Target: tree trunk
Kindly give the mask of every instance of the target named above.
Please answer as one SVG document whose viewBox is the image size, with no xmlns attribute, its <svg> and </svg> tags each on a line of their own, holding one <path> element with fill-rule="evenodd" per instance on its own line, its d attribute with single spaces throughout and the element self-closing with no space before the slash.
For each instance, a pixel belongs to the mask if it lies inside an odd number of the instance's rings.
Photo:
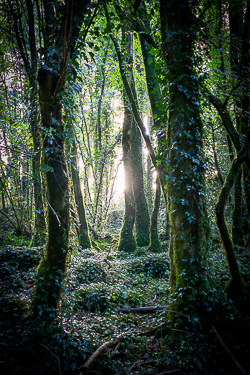
<svg viewBox="0 0 250 375">
<path fill-rule="evenodd" d="M 48 198 L 49 203 L 47 220 L 48 236 L 45 252 L 41 261 L 38 267 L 38 274 L 33 297 L 33 311 L 35 316 L 45 316 L 51 319 L 53 316 L 53 312 L 58 305 L 61 288 L 61 284 L 65 274 L 68 254 L 69 203 L 68 173 L 64 150 L 64 131 L 61 116 L 61 107 L 54 94 L 55 89 L 59 76 L 53 71 L 49 71 L 44 68 L 40 68 L 38 76 L 40 102 L 42 122 L 44 133 L 43 141 L 44 159 L 43 171 L 45 172 Z"/>
<path fill-rule="evenodd" d="M 226 179 L 222 189 L 215 207 L 216 217 L 216 223 L 220 232 L 221 239 L 226 252 L 231 278 L 227 286 L 227 292 L 230 298 L 234 300 L 234 301 L 238 301 L 242 299 L 244 291 L 244 283 L 241 277 L 236 257 L 235 256 L 234 246 L 229 234 L 225 221 L 224 214 L 224 210 L 227 199 L 231 189 L 241 169 L 242 164 L 247 157 L 249 157 L 250 143 L 246 143 L 246 144 L 239 153 L 232 163 L 230 171 Z"/>
<path fill-rule="evenodd" d="M 147 202 L 144 189 L 144 183 L 142 161 L 142 143 L 141 134 L 139 129 L 133 117 L 132 116 L 131 131 L 131 135 L 130 139 L 131 143 L 131 162 L 133 182 L 133 189 L 135 204 L 135 227 L 136 241 L 137 245 L 142 247 L 149 245 L 149 232 L 150 220 L 148 210 Z M 137 97 L 133 73 L 133 33 L 127 30 L 125 36 L 126 40 L 125 44 L 126 48 L 127 65 L 128 77 L 128 81 L 132 90 L 136 103 L 137 101 Z"/>
<path fill-rule="evenodd" d="M 241 37 L 243 26 L 243 4 L 235 1 L 236 0 L 230 0 L 229 4 L 229 14 L 230 36 L 230 54 L 231 76 L 231 80 L 234 87 L 237 82 L 239 77 L 241 45 Z M 243 223 L 242 212 L 242 186 L 241 182 L 242 178 L 242 174 L 241 171 L 235 179 L 234 188 L 234 207 L 232 213 L 232 238 L 234 245 L 241 246 L 244 244 L 243 234 L 242 227 Z M 235 112 L 236 123 L 238 132 L 240 132 L 241 115 L 238 110 L 241 106 L 241 101 L 239 97 L 234 100 Z"/>
<path fill-rule="evenodd" d="M 123 221 L 123 225 L 121 230 L 119 243 L 118 248 L 119 251 L 132 252 L 136 249 L 136 243 L 135 239 L 133 235 L 133 230 L 135 219 L 135 206 L 133 188 L 133 176 L 131 156 L 131 139 L 130 139 L 132 128 L 132 115 L 129 110 L 129 102 L 124 93 L 124 117 L 122 135 L 123 160 L 124 172 L 124 181 L 125 209 Z M 130 55 L 131 43 L 131 35 L 128 34 L 127 37 L 123 38 L 125 41 L 125 51 Z M 130 70 L 129 82 L 131 83 L 132 79 L 132 75 Z M 123 36 L 125 34 L 123 31 Z"/>
<path fill-rule="evenodd" d="M 234 206 L 232 214 L 232 238 L 234 245 L 239 246 L 243 246 L 244 244 L 244 237 L 242 228 L 243 224 L 242 195 L 242 171 L 240 171 L 237 176 L 234 183 Z"/>
<path fill-rule="evenodd" d="M 160 167 L 162 171 L 164 169 L 164 165 L 167 161 L 166 144 L 166 118 L 164 118 L 162 111 L 159 106 L 161 99 L 161 93 L 159 84 L 157 82 L 157 76 L 154 65 L 155 61 L 155 57 L 150 55 L 147 41 L 139 33 L 142 53 L 144 62 L 146 77 L 147 87 L 154 124 L 157 136 L 158 160 L 160 163 Z M 161 247 L 158 236 L 155 232 L 155 228 L 157 228 L 157 220 L 159 212 L 160 206 L 160 193 L 158 190 L 158 185 L 156 185 L 155 197 L 154 206 L 153 212 L 151 216 L 150 229 L 150 242 L 149 249 L 151 249 L 154 241 L 154 247 L 160 251 Z M 167 201 L 166 193 L 163 188 L 164 199 L 166 203 Z M 169 231 L 168 224 L 166 230 L 166 234 L 168 237 Z M 150 56 L 154 63 L 149 63 Z M 155 184 L 158 184 L 158 178 Z M 168 207 L 166 204 L 166 211 Z M 143 19 L 144 23 L 146 21 Z"/>
<path fill-rule="evenodd" d="M 155 195 L 154 206 L 151 217 L 150 226 L 150 243 L 148 249 L 149 251 L 156 252 L 161 252 L 161 246 L 158 235 L 158 215 L 160 206 L 161 188 L 159 179 L 157 176 L 156 181 L 156 188 Z"/>
<path fill-rule="evenodd" d="M 189 295 L 188 287 L 198 291 L 204 289 L 206 284 L 205 269 L 208 227 L 205 203 L 203 155 L 202 146 L 202 123 L 200 117 L 198 89 L 197 79 L 194 75 L 192 47 L 192 42 L 194 38 L 193 25 L 193 16 L 188 0 L 175 0 L 167 2 L 160 0 L 161 31 L 163 52 L 168 71 L 167 76 L 169 84 L 169 122 L 168 126 L 169 140 L 169 159 L 167 173 L 167 180 L 169 200 L 170 224 L 170 236 L 171 290 L 173 291 L 177 288 L 183 288 L 182 297 L 176 299 L 176 305 L 184 303 Z"/>
<path fill-rule="evenodd" d="M 31 119 L 30 123 L 33 142 L 32 168 L 33 182 L 34 195 L 35 213 L 35 231 L 32 243 L 33 246 L 39 246 L 44 244 L 45 240 L 45 235 L 46 225 L 45 221 L 43 201 L 42 188 L 42 184 L 40 171 L 41 163 L 41 148 L 42 146 L 40 129 L 38 129 L 39 120 L 38 111 L 37 107 L 35 103 L 37 101 L 33 100 L 31 102 Z"/>
<path fill-rule="evenodd" d="M 118 251 L 132 252 L 136 249 L 136 244 L 135 239 L 133 235 L 133 230 L 135 218 L 135 211 L 134 198 L 132 186 L 132 178 L 131 155 L 130 144 L 131 122 L 131 114 L 128 108 L 128 102 L 125 98 L 124 103 L 125 107 L 124 112 L 124 116 L 122 136 L 123 161 L 124 171 L 124 181 L 125 209 L 122 228 L 121 230 L 118 248 Z"/>
<path fill-rule="evenodd" d="M 91 244 L 89 236 L 88 227 L 83 200 L 80 183 L 79 172 L 77 162 L 78 158 L 77 157 L 77 150 L 75 138 L 74 134 L 72 134 L 71 147 L 71 172 L 74 192 L 75 200 L 77 208 L 78 216 L 80 224 L 79 230 L 79 244 L 83 249 L 90 248 Z"/>
<path fill-rule="evenodd" d="M 141 247 L 149 245 L 149 232 L 150 220 L 148 210 L 147 202 L 144 189 L 144 184 L 142 162 L 142 144 L 141 135 L 140 131 L 137 126 L 134 119 L 132 119 L 131 147 L 131 157 L 133 180 L 133 189 L 135 204 L 135 231 L 136 241 L 137 245 Z"/>
</svg>

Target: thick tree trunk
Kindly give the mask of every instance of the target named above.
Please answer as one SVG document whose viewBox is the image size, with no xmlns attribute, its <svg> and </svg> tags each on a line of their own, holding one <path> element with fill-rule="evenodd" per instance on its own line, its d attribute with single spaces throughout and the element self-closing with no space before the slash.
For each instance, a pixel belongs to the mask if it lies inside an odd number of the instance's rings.
<svg viewBox="0 0 250 375">
<path fill-rule="evenodd" d="M 205 276 L 206 254 L 208 225 L 205 205 L 204 168 L 202 145 L 202 125 L 200 117 L 197 79 L 194 75 L 192 50 L 193 30 L 193 16 L 188 0 L 175 0 L 167 2 L 160 0 L 160 8 L 162 43 L 164 57 L 168 71 L 167 76 L 169 84 L 169 150 L 169 160 L 167 173 L 170 219 L 170 236 L 171 290 L 190 286 L 197 291 L 205 288 L 206 277 Z M 176 300 L 177 305 L 183 303 L 188 294 L 188 287 L 186 295 L 184 290 L 182 297 Z"/>
<path fill-rule="evenodd" d="M 54 94 L 55 89 L 59 76 L 55 73 L 42 68 L 39 71 L 38 79 L 40 88 L 39 92 L 42 121 L 44 132 L 43 142 L 44 158 L 44 165 L 42 170 L 45 172 L 49 206 L 47 219 L 48 237 L 45 252 L 41 261 L 38 267 L 38 274 L 33 297 L 33 311 L 35 316 L 43 315 L 49 318 L 53 317 L 53 311 L 58 305 L 62 281 L 64 277 L 66 270 L 68 251 L 69 206 L 69 198 L 68 173 L 64 150 L 64 131 L 61 118 L 61 107 Z"/>
<path fill-rule="evenodd" d="M 75 198 L 80 226 L 78 230 L 79 234 L 79 244 L 83 249 L 90 248 L 91 244 L 89 236 L 88 227 L 83 200 L 80 183 L 79 172 L 77 162 L 77 149 L 74 134 L 72 134 L 71 147 L 71 173 Z"/>
</svg>

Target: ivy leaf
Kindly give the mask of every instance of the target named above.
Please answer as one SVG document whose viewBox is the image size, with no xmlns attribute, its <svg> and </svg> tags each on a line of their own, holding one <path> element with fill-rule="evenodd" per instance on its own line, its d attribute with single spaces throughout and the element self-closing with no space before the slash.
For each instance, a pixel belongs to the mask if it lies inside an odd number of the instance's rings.
<svg viewBox="0 0 250 375">
<path fill-rule="evenodd" d="M 53 167 L 49 166 L 45 164 L 41 164 L 41 172 L 45 173 L 50 172 L 54 172 L 54 171 Z"/>
</svg>

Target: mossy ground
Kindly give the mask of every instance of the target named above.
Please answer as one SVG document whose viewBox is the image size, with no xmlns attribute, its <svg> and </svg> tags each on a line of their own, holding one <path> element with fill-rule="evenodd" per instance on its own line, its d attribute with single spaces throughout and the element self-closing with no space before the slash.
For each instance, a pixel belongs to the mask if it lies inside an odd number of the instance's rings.
<svg viewBox="0 0 250 375">
<path fill-rule="evenodd" d="M 1 290 L 0 299 L 1 312 L 0 331 L 0 374 L 39 374 L 53 374 L 60 373 L 74 375 L 79 373 L 78 369 L 100 345 L 123 332 L 125 337 L 118 346 L 109 348 L 94 364 L 91 370 L 95 375 L 114 374 L 159 374 L 166 371 L 176 370 L 175 374 L 238 374 L 237 368 L 219 344 L 211 330 L 213 326 L 202 329 L 200 322 L 195 320 L 186 305 L 185 315 L 189 318 L 178 315 L 178 319 L 186 319 L 183 332 L 170 328 L 168 312 L 164 311 L 153 314 L 139 315 L 135 313 L 125 314 L 120 313 L 121 308 L 158 305 L 169 305 L 169 266 L 167 243 L 162 244 L 163 251 L 158 254 L 148 252 L 146 248 L 137 249 L 134 254 L 117 254 L 117 243 L 99 243 L 100 252 L 93 249 L 81 249 L 73 245 L 68 275 L 66 279 L 57 318 L 54 323 L 36 321 L 29 316 L 29 306 L 31 298 L 34 278 L 41 254 L 41 249 L 31 247 L 23 240 L 22 245 L 3 244 L 0 250 L 0 286 Z M 239 312 L 226 298 L 225 293 L 221 294 L 220 287 L 224 288 L 229 279 L 226 259 L 219 247 L 210 254 L 211 269 L 209 271 L 214 277 L 217 283 L 219 292 L 211 292 L 209 309 L 213 305 L 214 325 L 226 344 L 242 366 L 249 372 L 250 364 L 248 353 L 249 306 L 246 299 L 245 307 Z M 249 271 L 250 257 L 249 250 L 245 249 L 238 257 L 245 282 L 249 284 Z M 216 295 L 218 301 L 212 300 Z"/>
</svg>

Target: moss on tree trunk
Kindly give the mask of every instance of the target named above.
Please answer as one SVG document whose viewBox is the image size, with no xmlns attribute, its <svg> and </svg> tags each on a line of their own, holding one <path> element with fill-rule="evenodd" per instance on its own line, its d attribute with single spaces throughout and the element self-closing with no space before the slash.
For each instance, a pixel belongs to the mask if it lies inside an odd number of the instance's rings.
<svg viewBox="0 0 250 375">
<path fill-rule="evenodd" d="M 133 234 L 133 230 L 135 218 L 135 211 L 134 198 L 132 184 L 132 172 L 131 161 L 130 144 L 131 122 L 131 116 L 130 112 L 127 107 L 128 105 L 127 101 L 125 101 L 124 119 L 123 123 L 122 140 L 123 155 L 124 177 L 124 181 L 125 189 L 124 187 L 125 203 L 125 209 L 122 228 L 121 230 L 118 248 L 118 251 L 131 252 L 135 251 L 136 245 L 135 239 Z"/>
<path fill-rule="evenodd" d="M 42 67 L 39 72 L 38 78 L 40 89 L 39 93 L 40 99 L 42 122 L 44 133 L 43 149 L 44 151 L 44 163 L 42 170 L 46 175 L 47 196 L 49 204 L 47 218 L 47 225 L 48 235 L 46 247 L 43 257 L 38 267 L 38 273 L 33 296 L 33 311 L 35 316 L 42 316 L 48 319 L 53 318 L 53 312 L 58 306 L 62 283 L 67 268 L 68 246 L 69 212 L 69 198 L 68 173 L 64 150 L 64 131 L 61 119 L 61 107 L 56 98 L 54 92 L 59 75 Z"/>
<path fill-rule="evenodd" d="M 190 32 L 194 21 L 192 11 L 188 0 L 166 2 L 162 0 L 160 2 L 161 32 L 164 58 L 168 69 L 167 77 L 169 84 L 169 153 L 169 159 L 166 178 L 168 191 L 170 219 L 170 252 L 171 274 L 170 278 L 172 291 L 180 288 L 184 288 L 180 296 L 175 299 L 176 307 L 187 302 L 189 294 L 189 287 L 196 291 L 202 291 L 206 286 L 206 275 L 205 270 L 208 226 L 206 213 L 204 183 L 204 169 L 202 143 L 202 123 L 200 117 L 200 109 L 197 80 L 194 75 L 193 62 L 192 42 L 195 34 Z"/>
<path fill-rule="evenodd" d="M 32 104 L 31 113 L 31 121 L 30 123 L 33 142 L 32 168 L 33 184 L 34 193 L 35 215 L 35 232 L 32 241 L 32 246 L 39 246 L 45 244 L 45 233 L 46 227 L 43 202 L 42 185 L 40 170 L 41 166 L 41 148 L 42 144 L 41 133 L 39 127 L 39 119 L 38 110 L 35 99 L 31 97 L 31 106 Z M 37 88 L 35 84 L 35 93 L 37 93 Z"/>
<path fill-rule="evenodd" d="M 77 150 L 74 133 L 72 135 L 71 148 L 71 172 L 73 184 L 74 193 L 80 225 L 78 229 L 78 236 L 79 244 L 83 249 L 90 248 L 91 244 L 89 236 L 88 226 L 85 211 L 81 189 L 80 183 L 79 172 L 77 162 Z"/>
<path fill-rule="evenodd" d="M 232 163 L 230 171 L 226 179 L 222 188 L 215 208 L 216 214 L 216 223 L 220 232 L 221 239 L 226 252 L 231 278 L 226 288 L 228 293 L 229 297 L 235 301 L 241 300 L 243 296 L 245 286 L 240 274 L 238 263 L 235 255 L 234 246 L 229 234 L 227 226 L 225 220 L 224 215 L 224 211 L 225 205 L 232 187 L 241 169 L 241 166 L 244 160 L 249 154 L 250 144 L 246 144 Z"/>
<path fill-rule="evenodd" d="M 149 251 L 156 252 L 156 253 L 161 252 L 161 246 L 158 235 L 158 215 L 160 206 L 161 188 L 159 178 L 156 178 L 156 188 L 155 195 L 154 206 L 151 217 L 150 224 L 150 243 L 148 249 Z"/>
<path fill-rule="evenodd" d="M 150 220 L 148 210 L 147 202 L 144 189 L 144 184 L 142 162 L 142 144 L 140 131 L 137 126 L 134 119 L 132 119 L 131 144 L 131 161 L 133 184 L 133 189 L 135 205 L 135 234 L 136 242 L 138 246 L 147 246 L 149 243 L 149 230 Z"/>
<path fill-rule="evenodd" d="M 242 180 L 242 174 L 241 170 L 240 170 L 235 180 L 234 185 L 234 206 L 232 214 L 232 238 L 234 245 L 239 246 L 243 246 L 244 244 L 244 237 L 242 228 L 243 224 L 242 199 L 242 186 L 241 182 Z"/>
</svg>

